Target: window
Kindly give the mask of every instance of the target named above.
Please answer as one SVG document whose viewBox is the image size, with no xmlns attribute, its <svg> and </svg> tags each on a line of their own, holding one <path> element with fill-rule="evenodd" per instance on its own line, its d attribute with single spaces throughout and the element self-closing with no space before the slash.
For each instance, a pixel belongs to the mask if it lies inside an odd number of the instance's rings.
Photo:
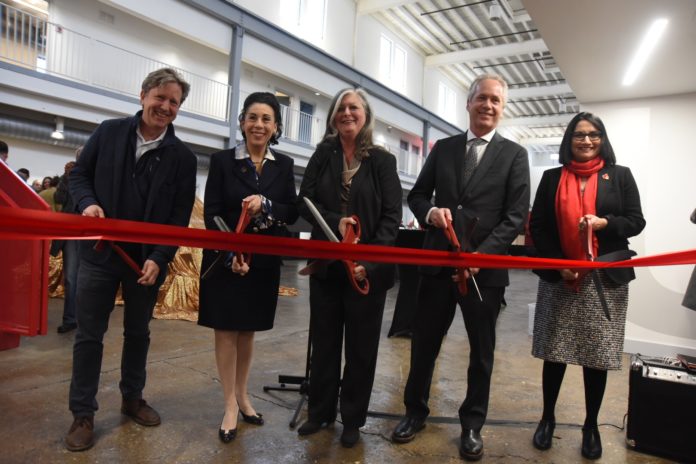
<svg viewBox="0 0 696 464">
<path fill-rule="evenodd" d="M 456 93 L 444 83 L 440 81 L 439 85 L 438 102 L 438 111 L 442 117 L 450 122 L 455 123 L 457 118 L 456 115 Z"/>
<path fill-rule="evenodd" d="M 406 51 L 401 47 L 396 44 L 386 36 L 382 35 L 380 46 L 380 80 L 394 90 L 401 92 L 405 92 L 406 82 Z"/>
<path fill-rule="evenodd" d="M 280 17 L 283 22 L 283 26 L 291 32 L 311 42 L 320 42 L 324 37 L 326 10 L 326 0 L 283 0 L 279 2 L 280 4 Z"/>
</svg>

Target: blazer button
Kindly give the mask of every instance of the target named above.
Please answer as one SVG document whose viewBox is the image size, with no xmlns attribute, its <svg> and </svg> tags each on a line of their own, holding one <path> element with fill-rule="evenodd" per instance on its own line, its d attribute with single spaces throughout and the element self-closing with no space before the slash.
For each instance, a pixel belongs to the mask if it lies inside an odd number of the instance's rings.
<svg viewBox="0 0 696 464">
<path fill-rule="evenodd" d="M 463 206 L 462 205 L 458 205 L 457 208 L 458 210 L 462 210 L 463 208 Z"/>
</svg>

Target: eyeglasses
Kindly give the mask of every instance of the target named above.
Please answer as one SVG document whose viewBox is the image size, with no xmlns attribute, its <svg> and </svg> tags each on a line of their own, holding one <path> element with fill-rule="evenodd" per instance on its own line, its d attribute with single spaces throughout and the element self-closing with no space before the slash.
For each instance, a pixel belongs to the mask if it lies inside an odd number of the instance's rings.
<svg viewBox="0 0 696 464">
<path fill-rule="evenodd" d="M 575 132 L 572 134 L 572 138 L 577 141 L 584 141 L 585 137 L 589 137 L 590 141 L 594 142 L 599 141 L 602 137 L 602 133 L 597 131 L 595 132 L 591 132 L 587 133 L 583 132 Z"/>
</svg>

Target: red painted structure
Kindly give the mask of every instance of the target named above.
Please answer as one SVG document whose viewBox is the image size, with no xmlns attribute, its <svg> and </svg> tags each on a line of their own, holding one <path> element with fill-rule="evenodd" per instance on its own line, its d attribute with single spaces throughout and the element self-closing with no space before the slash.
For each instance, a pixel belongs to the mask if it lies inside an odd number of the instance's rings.
<svg viewBox="0 0 696 464">
<path fill-rule="evenodd" d="M 47 330 L 48 273 L 49 240 L 0 240 L 0 350 L 19 347 L 20 336 L 45 335 Z M 41 210 L 49 210 L 48 206 L 34 190 L 28 185 L 5 163 L 0 162 L 0 206 Z"/>
</svg>

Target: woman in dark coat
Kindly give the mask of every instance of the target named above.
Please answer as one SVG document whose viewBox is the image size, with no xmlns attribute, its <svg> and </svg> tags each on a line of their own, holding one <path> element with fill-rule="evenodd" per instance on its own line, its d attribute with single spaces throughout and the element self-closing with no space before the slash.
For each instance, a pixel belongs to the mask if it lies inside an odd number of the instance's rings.
<svg viewBox="0 0 696 464">
<path fill-rule="evenodd" d="M 534 324 L 533 355 L 544 360 L 542 379 L 544 406 L 542 418 L 533 438 L 534 447 L 544 450 L 551 447 L 555 421 L 555 406 L 567 364 L 582 365 L 585 390 L 586 416 L 582 431 L 582 455 L 590 460 L 600 458 L 602 450 L 597 420 L 606 385 L 607 371 L 620 369 L 621 365 L 628 298 L 628 282 L 636 277 L 632 268 L 598 271 L 610 318 L 605 315 L 593 279 L 585 273 L 570 269 L 536 271 L 540 276 Z M 617 255 L 615 260 L 629 258 L 628 238 L 639 234 L 645 226 L 638 189 L 630 169 L 618 165 L 603 122 L 594 114 L 582 112 L 572 119 L 564 135 L 559 154 L 562 167 L 545 171 L 537 191 L 530 219 L 530 230 L 540 257 L 583 260 L 588 258 L 582 242 L 587 243 L 587 226 L 593 230 L 593 255 L 600 257 L 609 253 Z"/>
<path fill-rule="evenodd" d="M 331 261 L 310 277 L 311 336 L 312 345 L 308 420 L 298 430 L 299 435 L 309 435 L 335 420 L 340 389 L 340 410 L 343 423 L 342 446 L 351 447 L 359 440 L 359 427 L 364 425 L 374 378 L 382 318 L 387 290 L 393 285 L 395 269 L 392 264 L 358 262 L 353 275 L 358 282 L 368 278 L 370 289 L 367 295 L 360 294 L 352 287 L 345 268 L 340 261 Z M 345 89 L 335 96 L 330 107 L 325 136 L 308 163 L 301 186 L 298 202 L 299 213 L 313 225 L 312 239 L 327 239 L 301 198 L 306 197 L 313 202 L 337 237 L 344 236 L 348 224 L 355 223 L 349 216 L 357 215 L 361 223 L 360 244 L 394 245 L 402 212 L 402 192 L 393 155 L 373 145 L 372 132 L 374 118 L 364 92 L 360 89 Z M 344 331 L 345 335 L 345 365 L 341 379 L 341 359 Z"/>
<path fill-rule="evenodd" d="M 220 439 L 227 444 L 236 436 L 238 411 L 242 414 L 244 421 L 256 425 L 263 425 L 263 418 L 254 409 L 246 392 L 252 358 L 254 332 L 272 329 L 278 296 L 281 259 L 277 256 L 255 254 L 249 264 L 234 258 L 228 253 L 204 249 L 200 287 L 199 324 L 215 329 L 215 354 L 225 400 L 225 412 L 219 432 Z M 298 218 L 292 158 L 271 150 L 269 146 L 276 143 L 282 132 L 282 123 L 279 103 L 271 93 L 259 92 L 250 94 L 245 101 L 239 120 L 244 141 L 231 150 L 223 150 L 212 155 L 204 201 L 204 218 L 207 229 L 219 229 L 213 219 L 216 215 L 224 220 L 230 229 L 234 229 L 242 212 L 243 205 L 247 203 L 251 222 L 244 232 L 268 235 L 284 235 L 286 224 L 291 224 Z"/>
</svg>

